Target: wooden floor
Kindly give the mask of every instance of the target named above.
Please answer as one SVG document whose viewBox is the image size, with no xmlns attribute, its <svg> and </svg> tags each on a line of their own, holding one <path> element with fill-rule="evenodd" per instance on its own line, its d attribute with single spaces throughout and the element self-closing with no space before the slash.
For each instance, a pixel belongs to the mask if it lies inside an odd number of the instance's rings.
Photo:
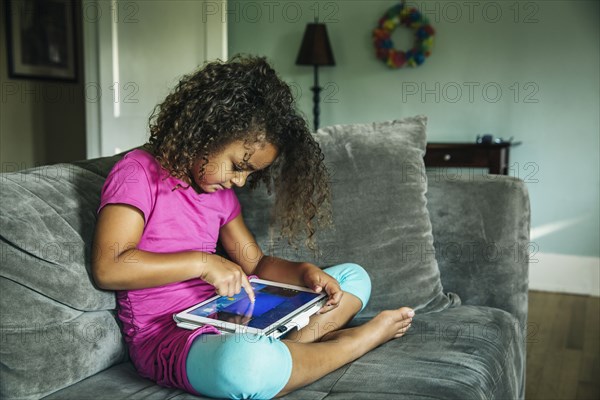
<svg viewBox="0 0 600 400">
<path fill-rule="evenodd" d="M 529 291 L 529 324 L 527 348 L 526 400 L 569 399 L 587 399 L 600 400 L 600 344 L 600 298 L 596 297 Z"/>
</svg>

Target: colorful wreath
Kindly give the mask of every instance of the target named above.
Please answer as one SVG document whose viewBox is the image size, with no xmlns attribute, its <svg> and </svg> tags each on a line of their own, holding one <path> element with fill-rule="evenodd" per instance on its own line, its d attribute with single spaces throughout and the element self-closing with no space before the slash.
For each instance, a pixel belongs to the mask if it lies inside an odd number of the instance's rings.
<svg viewBox="0 0 600 400">
<path fill-rule="evenodd" d="M 424 16 L 414 7 L 407 7 L 403 2 L 389 9 L 379 21 L 378 27 L 373 32 L 373 39 L 377 58 L 383 60 L 391 68 L 401 68 L 406 64 L 411 67 L 420 65 L 430 56 L 433 45 L 435 31 L 429 23 L 428 19 Z M 415 31 L 415 40 L 413 48 L 405 52 L 394 48 L 391 38 L 391 34 L 400 23 Z"/>
</svg>

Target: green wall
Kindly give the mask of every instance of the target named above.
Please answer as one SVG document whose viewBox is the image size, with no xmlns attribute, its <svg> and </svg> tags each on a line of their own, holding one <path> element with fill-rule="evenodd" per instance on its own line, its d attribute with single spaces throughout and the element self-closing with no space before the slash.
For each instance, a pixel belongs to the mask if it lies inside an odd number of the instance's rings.
<svg viewBox="0 0 600 400">
<path fill-rule="evenodd" d="M 321 22 L 326 22 L 337 65 L 320 69 L 320 82 L 323 87 L 320 126 L 391 119 L 423 113 L 429 117 L 428 136 L 430 141 L 474 141 L 477 134 L 488 133 L 507 139 L 512 136 L 524 144 L 511 149 L 511 174 L 526 180 L 531 199 L 533 230 L 549 227 L 549 233 L 535 235 L 533 239 L 540 252 L 599 257 L 599 109 L 599 1 L 538 1 L 532 2 L 494 1 L 453 2 L 423 1 L 413 2 L 432 22 L 436 31 L 435 46 L 431 55 L 422 66 L 412 69 L 391 70 L 375 58 L 370 33 L 383 13 L 397 2 L 365 0 L 326 1 L 229 1 L 225 15 L 229 29 L 229 56 L 240 52 L 267 56 L 286 81 L 293 85 L 299 96 L 298 103 L 312 125 L 312 68 L 294 65 L 305 26 L 317 14 Z M 411 32 L 403 28 L 396 30 L 393 37 L 397 48 L 405 48 L 410 42 Z M 554 232 L 551 223 L 559 226 Z"/>
</svg>

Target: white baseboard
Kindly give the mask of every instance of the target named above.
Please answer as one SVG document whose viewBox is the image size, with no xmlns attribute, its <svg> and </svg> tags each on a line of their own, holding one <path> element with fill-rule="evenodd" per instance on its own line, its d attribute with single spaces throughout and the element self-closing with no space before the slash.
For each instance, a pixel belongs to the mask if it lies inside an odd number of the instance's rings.
<svg viewBox="0 0 600 400">
<path fill-rule="evenodd" d="M 548 253 L 536 253 L 530 261 L 529 268 L 529 289 L 534 290 L 567 293 L 587 295 L 600 296 L 600 257 L 589 257 Z"/>
</svg>

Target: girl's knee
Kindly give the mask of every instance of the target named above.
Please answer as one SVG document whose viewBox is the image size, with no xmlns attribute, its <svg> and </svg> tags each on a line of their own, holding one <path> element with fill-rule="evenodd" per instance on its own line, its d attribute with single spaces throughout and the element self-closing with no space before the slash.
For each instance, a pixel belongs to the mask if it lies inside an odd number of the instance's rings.
<svg viewBox="0 0 600 400">
<path fill-rule="evenodd" d="M 272 398 L 286 385 L 291 374 L 292 362 L 288 348 L 278 340 L 261 336 L 241 334 L 237 335 L 228 335 L 227 339 L 218 343 L 207 359 L 202 354 L 194 355 L 203 357 L 202 364 L 197 372 L 197 377 L 190 379 L 192 386 L 201 393 L 214 397 L 239 399 L 240 398 Z"/>
<path fill-rule="evenodd" d="M 363 281 L 370 286 L 371 285 L 371 281 L 370 277 L 367 272 L 363 267 L 358 264 L 354 263 L 341 264 L 346 267 L 348 271 L 349 279 L 360 280 L 358 281 Z"/>
<path fill-rule="evenodd" d="M 361 266 L 355 263 L 344 263 L 323 270 L 333 277 L 340 283 L 340 287 L 345 291 L 354 295 L 360 299 L 362 303 L 361 312 L 366 306 L 371 294 L 371 280 L 366 270 Z"/>
</svg>

